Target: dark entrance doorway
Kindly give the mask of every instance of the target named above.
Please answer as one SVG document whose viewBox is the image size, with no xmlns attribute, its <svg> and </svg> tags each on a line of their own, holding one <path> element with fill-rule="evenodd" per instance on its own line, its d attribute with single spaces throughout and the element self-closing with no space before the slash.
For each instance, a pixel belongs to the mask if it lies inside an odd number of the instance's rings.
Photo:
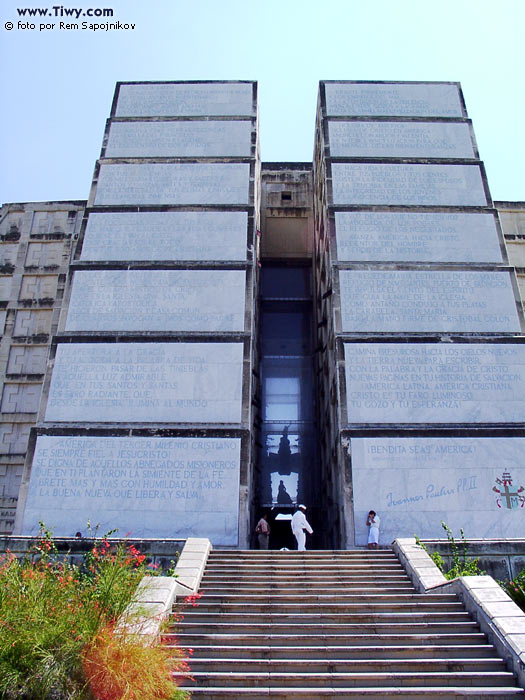
<svg viewBox="0 0 525 700">
<path fill-rule="evenodd" d="M 262 392 L 262 423 L 261 427 L 256 500 L 260 512 L 268 511 L 271 528 L 270 549 L 295 548 L 295 540 L 292 535 L 289 520 L 297 504 L 303 503 L 308 507 L 307 515 L 315 534 L 306 541 L 309 548 L 318 548 L 318 536 L 320 520 L 316 486 L 319 469 L 317 429 L 315 422 L 315 396 L 313 362 L 312 302 L 311 266 L 263 265 L 261 270 L 260 327 L 260 372 Z"/>
</svg>

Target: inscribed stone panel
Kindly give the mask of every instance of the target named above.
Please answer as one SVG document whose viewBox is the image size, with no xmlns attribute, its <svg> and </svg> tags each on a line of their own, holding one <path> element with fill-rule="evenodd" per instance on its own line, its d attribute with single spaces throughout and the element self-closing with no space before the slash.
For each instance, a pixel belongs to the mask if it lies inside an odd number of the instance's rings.
<svg viewBox="0 0 525 700">
<path fill-rule="evenodd" d="M 249 204 L 250 165 L 246 163 L 143 163 L 141 164 L 103 164 L 100 169 L 95 197 L 95 205 L 156 204 Z"/>
<path fill-rule="evenodd" d="M 366 163 L 332 163 L 333 204 L 421 205 L 472 206 L 486 206 L 487 202 L 479 166 L 443 164 L 388 164 Z"/>
<path fill-rule="evenodd" d="M 345 367 L 348 419 L 348 423 L 401 423 L 405 424 L 430 423 L 525 423 L 525 344 L 476 344 L 345 343 Z"/>
<path fill-rule="evenodd" d="M 27 267 L 57 267 L 61 265 L 62 261 L 63 244 L 56 242 L 42 242 L 40 243 L 30 242 L 27 251 L 25 265 Z"/>
<path fill-rule="evenodd" d="M 7 374 L 44 374 L 46 367 L 48 348 L 47 346 L 29 345 L 22 345 L 18 346 L 14 345 L 10 348 L 7 370 Z"/>
<path fill-rule="evenodd" d="M 116 114 L 117 117 L 164 116 L 236 116 L 251 115 L 253 110 L 252 99 L 253 87 L 251 83 L 210 83 L 206 84 L 152 84 L 120 85 Z"/>
<path fill-rule="evenodd" d="M 403 271 L 381 270 L 341 270 L 340 276 L 342 332 L 494 332 L 519 333 L 521 329 L 510 273 L 506 271 Z"/>
<path fill-rule="evenodd" d="M 33 424 L 17 423 L 4 423 L 0 425 L 0 454 L 25 454 L 27 447 L 31 428 Z"/>
<path fill-rule="evenodd" d="M 116 212 L 114 213 L 90 213 L 88 220 L 81 256 L 82 260 L 246 260 L 247 226 L 247 212 Z"/>
<path fill-rule="evenodd" d="M 66 325 L 66 331 L 207 331 L 211 332 L 244 330 L 246 274 L 243 270 L 118 270 L 98 271 L 78 271 L 74 275 Z"/>
<path fill-rule="evenodd" d="M 476 158 L 468 123 L 427 122 L 378 122 L 330 121 L 329 126 L 330 155 L 334 157 L 374 157 L 427 158 Z"/>
<path fill-rule="evenodd" d="M 436 117 L 463 117 L 463 112 L 457 85 L 441 84 L 360 84 L 326 83 L 325 87 L 327 116 L 407 116 Z"/>
<path fill-rule="evenodd" d="M 49 335 L 51 328 L 52 314 L 52 310 L 39 310 L 17 309 L 13 336 Z"/>
<path fill-rule="evenodd" d="M 251 121 L 220 121 L 213 121 L 115 122 L 111 124 L 105 157 L 248 157 L 251 153 L 251 138 L 252 126 Z"/>
<path fill-rule="evenodd" d="M 351 438 L 352 473 L 356 544 L 363 545 L 367 543 L 366 516 L 371 507 L 380 515 L 380 543 L 387 544 L 399 537 L 443 538 L 442 521 L 446 522 L 456 536 L 463 527 L 466 537 L 503 539 L 523 536 L 525 520 L 525 439 L 521 438 Z"/>
<path fill-rule="evenodd" d="M 502 253 L 494 216 L 490 214 L 480 213 L 467 214 L 463 213 L 350 212 L 335 212 L 338 259 L 342 261 L 377 261 L 394 262 L 403 261 L 426 262 L 481 262 L 502 263 Z"/>
<path fill-rule="evenodd" d="M 38 531 L 38 521 L 43 519 L 58 535 L 71 535 L 88 521 L 100 523 L 102 531 L 117 529 L 134 537 L 175 538 L 208 537 L 214 545 L 238 545 L 240 438 L 174 438 L 64 437 L 38 436 L 21 532 L 28 534 Z"/>
<path fill-rule="evenodd" d="M 41 384 L 5 383 L 3 388 L 0 412 L 5 413 L 37 413 L 42 389 Z"/>
<path fill-rule="evenodd" d="M 23 275 L 19 298 L 20 300 L 27 299 L 35 300 L 38 299 L 53 299 L 56 297 L 58 281 L 58 275 Z"/>
<path fill-rule="evenodd" d="M 46 413 L 46 421 L 87 422 L 194 423 L 239 423 L 241 419 L 243 343 L 81 343 L 83 344 L 58 344 Z"/>
</svg>

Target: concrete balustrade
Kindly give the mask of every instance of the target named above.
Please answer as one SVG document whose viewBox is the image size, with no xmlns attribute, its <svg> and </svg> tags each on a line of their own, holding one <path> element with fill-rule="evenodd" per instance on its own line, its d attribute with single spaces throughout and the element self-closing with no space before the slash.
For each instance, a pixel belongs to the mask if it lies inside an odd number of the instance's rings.
<svg viewBox="0 0 525 700">
<path fill-rule="evenodd" d="M 500 655 L 517 676 L 522 687 L 525 687 L 525 614 L 491 576 L 462 576 L 448 581 L 434 563 L 427 552 L 416 542 L 415 538 L 402 538 L 394 540 L 393 549 L 410 577 L 415 588 L 421 593 L 456 593 Z"/>
</svg>

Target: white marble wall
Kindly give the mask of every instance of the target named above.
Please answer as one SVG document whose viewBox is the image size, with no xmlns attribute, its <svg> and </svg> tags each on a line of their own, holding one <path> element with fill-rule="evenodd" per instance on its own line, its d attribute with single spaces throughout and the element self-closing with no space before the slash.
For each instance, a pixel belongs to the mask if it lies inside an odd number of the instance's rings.
<svg viewBox="0 0 525 700">
<path fill-rule="evenodd" d="M 416 122 L 328 121 L 330 156 L 335 157 L 387 157 L 410 158 L 460 158 L 471 159 L 476 157 L 468 123 L 426 122 Z"/>
<path fill-rule="evenodd" d="M 94 270 L 90 271 L 78 271 L 74 274 L 65 331 L 156 331 L 175 332 L 194 331 L 211 332 L 244 331 L 246 274 L 243 270 Z"/>
<path fill-rule="evenodd" d="M 525 523 L 525 438 L 500 438 L 397 437 L 393 438 L 351 438 L 352 477 L 355 512 L 356 544 L 363 545 L 367 540 L 366 515 L 371 508 L 380 516 L 380 542 L 387 545 L 397 537 L 445 538 L 445 533 L 441 526 L 441 520 L 452 528 L 455 538 L 460 539 L 459 529 L 463 528 L 467 538 L 502 538 L 523 537 Z"/>
<path fill-rule="evenodd" d="M 332 163 L 333 203 L 343 205 L 366 204 L 389 205 L 487 206 L 480 167 L 476 165 L 422 164 L 336 163 Z"/>
<path fill-rule="evenodd" d="M 521 423 L 525 414 L 525 345 L 494 343 L 345 343 L 345 369 L 348 417 L 348 423 L 408 424 L 433 423 Z"/>
<path fill-rule="evenodd" d="M 85 532 L 88 519 L 94 525 L 100 523 L 99 535 L 118 527 L 118 536 L 168 538 L 208 537 L 214 545 L 233 546 L 238 544 L 239 483 L 240 463 L 240 438 L 219 438 L 73 437 L 39 436 L 36 444 L 22 529 L 22 534 L 35 534 L 39 530 L 38 521 L 43 520 L 58 536 L 73 536 L 77 530 Z"/>
<path fill-rule="evenodd" d="M 149 163 L 129 164 L 101 164 L 94 202 L 95 206 L 107 205 L 190 204 L 249 204 L 250 165 L 246 163 Z"/>
<path fill-rule="evenodd" d="M 502 263 L 502 253 L 494 216 L 487 213 L 470 213 L 374 212 L 335 212 L 337 254 L 340 261 L 415 262 L 482 262 Z"/>
<path fill-rule="evenodd" d="M 341 305 L 341 331 L 348 332 L 489 332 L 519 333 L 521 329 L 510 273 L 506 271 L 441 271 L 341 270 L 339 274 Z"/>
<path fill-rule="evenodd" d="M 215 121 L 191 121 L 115 122 L 111 124 L 105 156 L 109 158 L 129 157 L 249 157 L 251 153 L 251 142 L 252 126 L 251 121 Z"/>
<path fill-rule="evenodd" d="M 120 86 L 116 113 L 116 117 L 167 116 L 236 116 L 251 115 L 253 111 L 252 99 L 253 89 L 252 83 L 197 83 L 191 84 L 158 83 L 154 84 L 125 84 Z"/>
<path fill-rule="evenodd" d="M 247 212 L 199 212 L 180 211 L 174 212 L 133 212 L 91 213 L 88 219 L 81 255 L 82 261 L 121 260 L 175 260 L 179 261 L 204 260 L 247 260 Z"/>
<path fill-rule="evenodd" d="M 166 423 L 241 423 L 243 348 L 241 343 L 79 343 L 58 345 L 45 416 L 46 422 L 109 422 Z"/>
<path fill-rule="evenodd" d="M 327 116 L 410 116 L 433 117 L 463 117 L 463 112 L 459 92 L 456 85 L 444 84 L 378 84 L 326 83 L 325 88 Z"/>
</svg>

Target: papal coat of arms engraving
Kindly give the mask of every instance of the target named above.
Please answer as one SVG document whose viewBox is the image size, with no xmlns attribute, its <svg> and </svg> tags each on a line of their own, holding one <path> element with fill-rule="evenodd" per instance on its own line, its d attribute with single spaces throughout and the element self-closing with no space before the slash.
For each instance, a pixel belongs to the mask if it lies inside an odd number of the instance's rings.
<svg viewBox="0 0 525 700">
<path fill-rule="evenodd" d="M 525 488 L 522 486 L 512 488 L 512 478 L 510 473 L 505 471 L 500 478 L 496 478 L 496 484 L 499 486 L 494 486 L 492 490 L 497 494 L 496 499 L 496 503 L 499 508 L 505 507 L 509 509 L 522 508 L 525 506 Z"/>
</svg>

